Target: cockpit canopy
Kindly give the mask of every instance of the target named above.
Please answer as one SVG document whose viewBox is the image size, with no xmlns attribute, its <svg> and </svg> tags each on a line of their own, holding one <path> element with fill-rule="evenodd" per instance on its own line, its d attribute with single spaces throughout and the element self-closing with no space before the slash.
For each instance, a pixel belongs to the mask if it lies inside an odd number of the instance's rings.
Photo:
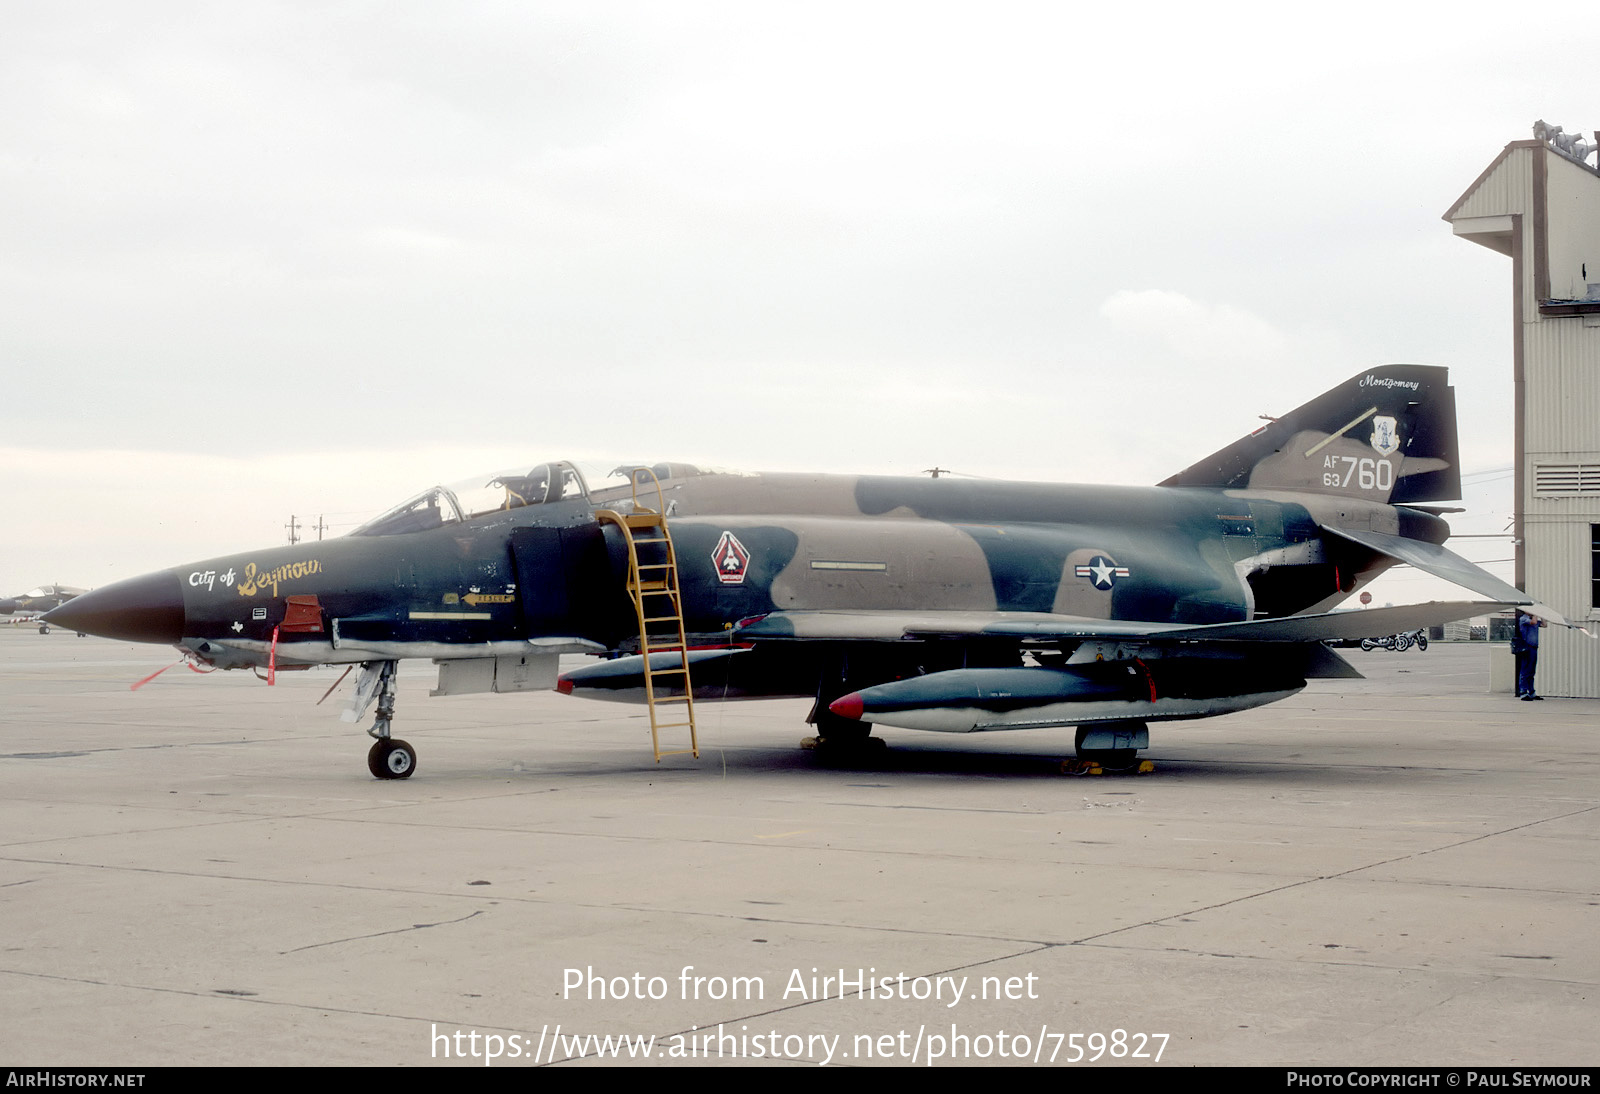
<svg viewBox="0 0 1600 1094">
<path fill-rule="evenodd" d="M 424 531 L 506 510 L 561 501 L 588 499 L 588 489 L 582 474 L 569 462 L 559 461 L 505 471 L 447 486 L 435 486 L 385 512 L 350 532 L 354 536 L 382 536 Z"/>
<path fill-rule="evenodd" d="M 643 504 L 660 505 L 660 500 L 643 502 L 646 492 L 654 493 L 663 481 L 731 472 L 681 463 L 624 463 L 607 471 L 608 464 L 588 464 L 589 478 L 570 461 L 555 461 L 479 476 L 450 485 L 434 486 L 388 510 L 349 533 L 353 536 L 388 536 L 423 531 L 522 507 L 572 501 L 593 501 L 603 507 L 629 509 L 637 495 Z M 591 481 L 600 485 L 591 490 Z"/>
</svg>

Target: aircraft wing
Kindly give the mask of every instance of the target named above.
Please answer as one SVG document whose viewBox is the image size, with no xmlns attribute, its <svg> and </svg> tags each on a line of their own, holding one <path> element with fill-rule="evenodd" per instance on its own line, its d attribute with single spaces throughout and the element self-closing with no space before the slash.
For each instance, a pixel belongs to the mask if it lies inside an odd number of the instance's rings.
<svg viewBox="0 0 1600 1094">
<path fill-rule="evenodd" d="M 1237 641 L 1302 643 L 1333 639 L 1356 639 L 1394 633 L 1492 613 L 1514 605 L 1517 601 L 1452 601 L 1214 624 L 1179 624 L 1085 618 L 1045 613 L 963 611 L 938 612 L 852 611 L 777 611 L 740 626 L 736 633 L 740 640 L 787 639 L 806 641 L 886 641 L 987 636 L 1043 640 Z"/>
<path fill-rule="evenodd" d="M 1134 637 L 1149 634 L 1152 623 L 1096 619 L 1046 613 L 957 610 L 940 611 L 842 610 L 776 611 L 740 625 L 736 632 L 738 639 L 785 639 L 831 641 L 890 641 L 947 637 L 951 638 L 1030 634 L 1064 637 Z M 1036 628 L 1030 631 L 1007 628 Z"/>
</svg>

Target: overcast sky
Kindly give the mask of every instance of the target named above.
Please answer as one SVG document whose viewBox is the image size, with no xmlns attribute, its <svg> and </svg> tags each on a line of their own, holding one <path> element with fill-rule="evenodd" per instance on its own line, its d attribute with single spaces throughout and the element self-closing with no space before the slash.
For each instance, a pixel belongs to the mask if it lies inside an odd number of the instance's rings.
<svg viewBox="0 0 1600 1094">
<path fill-rule="evenodd" d="M 282 541 L 290 515 L 346 526 L 429 484 L 534 459 L 677 459 L 751 468 L 914 473 L 934 465 L 982 476 L 1150 484 L 1364 368 L 1391 360 L 1447 364 L 1459 393 L 1465 469 L 1485 472 L 1464 531 L 1501 531 L 1510 459 L 1510 260 L 1452 236 L 1441 215 L 1501 150 L 1542 117 L 1571 131 L 1600 126 L 1590 51 L 1562 42 L 1560 4 L 1539 9 L 1549 36 L 1467 18 L 1459 5 L 1125 5 L 1105 13 L 1061 3 L 142 3 L 0 1 L 0 357 L 6 427 L 0 466 L 9 525 L 0 552 L 0 594 L 51 581 L 93 586 L 156 568 Z M 1510 555 L 1492 539 L 1459 548 L 1474 559 Z"/>
</svg>

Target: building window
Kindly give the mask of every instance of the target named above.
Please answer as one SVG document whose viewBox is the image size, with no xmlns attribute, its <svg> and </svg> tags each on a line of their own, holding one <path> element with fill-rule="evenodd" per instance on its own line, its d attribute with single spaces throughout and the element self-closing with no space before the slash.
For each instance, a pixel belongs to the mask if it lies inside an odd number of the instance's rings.
<svg viewBox="0 0 1600 1094">
<path fill-rule="evenodd" d="M 1600 609 L 1600 524 L 1591 524 L 1591 609 Z"/>
</svg>

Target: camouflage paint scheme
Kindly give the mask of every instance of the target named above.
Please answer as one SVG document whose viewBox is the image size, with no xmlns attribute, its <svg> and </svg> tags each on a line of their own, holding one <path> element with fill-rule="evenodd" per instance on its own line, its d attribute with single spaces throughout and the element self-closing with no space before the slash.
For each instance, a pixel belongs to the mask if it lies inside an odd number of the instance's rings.
<svg viewBox="0 0 1600 1094">
<path fill-rule="evenodd" d="M 836 739 L 865 733 L 872 721 L 947 731 L 1051 725 L 1127 724 L 1221 713 L 1292 695 L 1310 676 L 1355 674 L 1319 641 L 1437 623 L 1528 598 L 1442 547 L 1449 527 L 1431 503 L 1460 496 L 1453 392 L 1443 367 L 1394 365 L 1371 369 L 1154 487 L 1113 487 L 940 478 L 716 473 L 681 464 L 655 465 L 677 554 L 697 699 L 813 696 L 812 721 Z M 173 644 L 197 660 L 222 668 L 358 663 L 371 667 L 409 656 L 484 665 L 476 686 L 461 666 L 439 693 L 552 685 L 555 654 L 588 652 L 608 659 L 564 676 L 562 691 L 631 700 L 640 697 L 639 635 L 624 584 L 627 549 L 616 526 L 596 520 L 595 509 L 628 509 L 635 491 L 628 486 L 590 493 L 570 465 L 556 463 L 498 480 L 506 505 L 473 517 L 437 487 L 340 539 L 210 559 L 103 587 L 51 613 L 50 621 L 110 637 Z M 1495 603 L 1426 605 L 1349 617 L 1323 613 L 1399 560 L 1459 582 Z"/>
<path fill-rule="evenodd" d="M 44 585 L 14 597 L 0 599 L 0 614 L 41 613 L 48 611 L 85 592 L 85 589 L 61 585 Z"/>
</svg>

